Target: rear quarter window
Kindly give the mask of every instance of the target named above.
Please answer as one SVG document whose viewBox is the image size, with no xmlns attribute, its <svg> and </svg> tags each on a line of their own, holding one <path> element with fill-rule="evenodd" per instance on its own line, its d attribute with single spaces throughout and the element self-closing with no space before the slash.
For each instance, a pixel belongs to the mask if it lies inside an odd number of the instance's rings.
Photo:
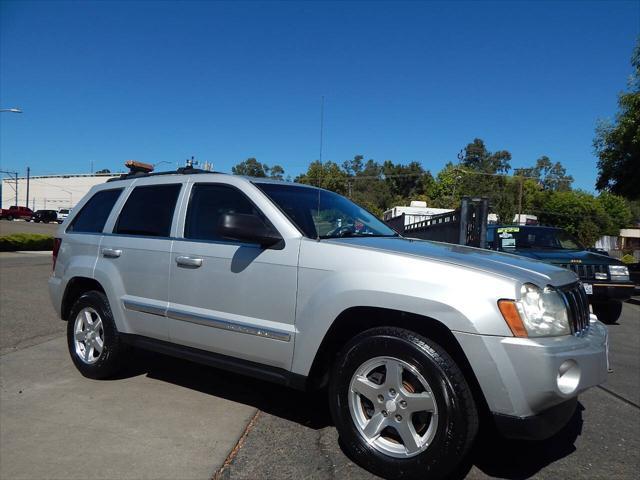
<svg viewBox="0 0 640 480">
<path fill-rule="evenodd" d="M 103 190 L 96 193 L 82 208 L 75 217 L 67 229 L 66 232 L 89 233 L 97 233 L 102 231 L 112 209 L 122 192 L 122 189 L 112 189 L 110 190 Z"/>
</svg>

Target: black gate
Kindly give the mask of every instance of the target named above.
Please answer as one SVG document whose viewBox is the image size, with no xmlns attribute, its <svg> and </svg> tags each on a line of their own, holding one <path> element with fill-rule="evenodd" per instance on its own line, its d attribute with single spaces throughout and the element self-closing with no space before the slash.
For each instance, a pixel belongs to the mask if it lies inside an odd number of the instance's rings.
<svg viewBox="0 0 640 480">
<path fill-rule="evenodd" d="M 416 238 L 485 248 L 488 210 L 488 200 L 484 198 L 463 197 L 460 208 L 452 212 L 436 215 L 427 220 L 420 221 L 409 225 L 404 225 L 404 215 L 385 222 L 405 237 Z"/>
</svg>

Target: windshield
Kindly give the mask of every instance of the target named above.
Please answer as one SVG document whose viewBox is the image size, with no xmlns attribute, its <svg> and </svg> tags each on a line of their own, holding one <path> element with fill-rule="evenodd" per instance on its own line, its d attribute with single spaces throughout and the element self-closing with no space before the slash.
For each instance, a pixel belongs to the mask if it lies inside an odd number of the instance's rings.
<svg viewBox="0 0 640 480">
<path fill-rule="evenodd" d="M 303 233 L 306 237 L 323 239 L 332 238 L 362 236 L 378 236 L 391 237 L 399 235 L 369 212 L 342 196 L 325 190 L 289 185 L 255 182 L 257 186 L 276 204 Z"/>
<path fill-rule="evenodd" d="M 499 228 L 489 230 L 489 236 L 488 241 L 495 248 L 500 250 L 521 249 L 552 249 L 575 250 L 582 250 L 585 248 L 573 236 L 561 229 L 533 227 L 497 227 Z"/>
</svg>

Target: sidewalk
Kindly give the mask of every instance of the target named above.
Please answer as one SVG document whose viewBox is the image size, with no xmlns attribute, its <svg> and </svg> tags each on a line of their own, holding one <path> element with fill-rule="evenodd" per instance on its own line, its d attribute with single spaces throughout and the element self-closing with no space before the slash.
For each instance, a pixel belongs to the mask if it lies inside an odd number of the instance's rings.
<svg viewBox="0 0 640 480">
<path fill-rule="evenodd" d="M 217 378 L 218 371 L 181 361 L 144 353 L 135 354 L 136 365 L 117 380 L 97 381 L 86 379 L 77 372 L 68 356 L 65 337 L 59 337 L 41 344 L 3 355 L 0 362 L 0 478 L 23 479 L 46 478 L 69 479 L 125 479 L 142 478 L 165 479 L 209 479 L 223 463 L 256 411 L 254 407 L 216 396 L 208 392 L 208 384 L 226 380 Z"/>
</svg>

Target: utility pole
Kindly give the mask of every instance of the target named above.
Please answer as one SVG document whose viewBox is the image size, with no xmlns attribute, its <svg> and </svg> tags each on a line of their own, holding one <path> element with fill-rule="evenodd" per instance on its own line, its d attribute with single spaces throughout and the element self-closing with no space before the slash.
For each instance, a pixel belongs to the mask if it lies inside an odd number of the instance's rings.
<svg viewBox="0 0 640 480">
<path fill-rule="evenodd" d="M 324 107 L 324 96 L 322 96 L 321 99 L 320 120 L 320 141 L 319 156 L 319 160 L 322 165 L 323 142 L 323 129 Z"/>
<path fill-rule="evenodd" d="M 28 209 L 29 205 L 29 199 L 30 179 L 30 167 L 27 167 L 27 171 L 26 190 L 26 200 L 25 205 Z"/>
<path fill-rule="evenodd" d="M 522 176 L 518 176 L 519 180 L 519 187 L 518 204 L 517 221 L 518 225 L 520 224 L 522 209 L 523 187 L 523 178 Z"/>
<path fill-rule="evenodd" d="M 15 205 L 18 206 L 18 172 L 14 172 L 15 178 Z"/>
</svg>

